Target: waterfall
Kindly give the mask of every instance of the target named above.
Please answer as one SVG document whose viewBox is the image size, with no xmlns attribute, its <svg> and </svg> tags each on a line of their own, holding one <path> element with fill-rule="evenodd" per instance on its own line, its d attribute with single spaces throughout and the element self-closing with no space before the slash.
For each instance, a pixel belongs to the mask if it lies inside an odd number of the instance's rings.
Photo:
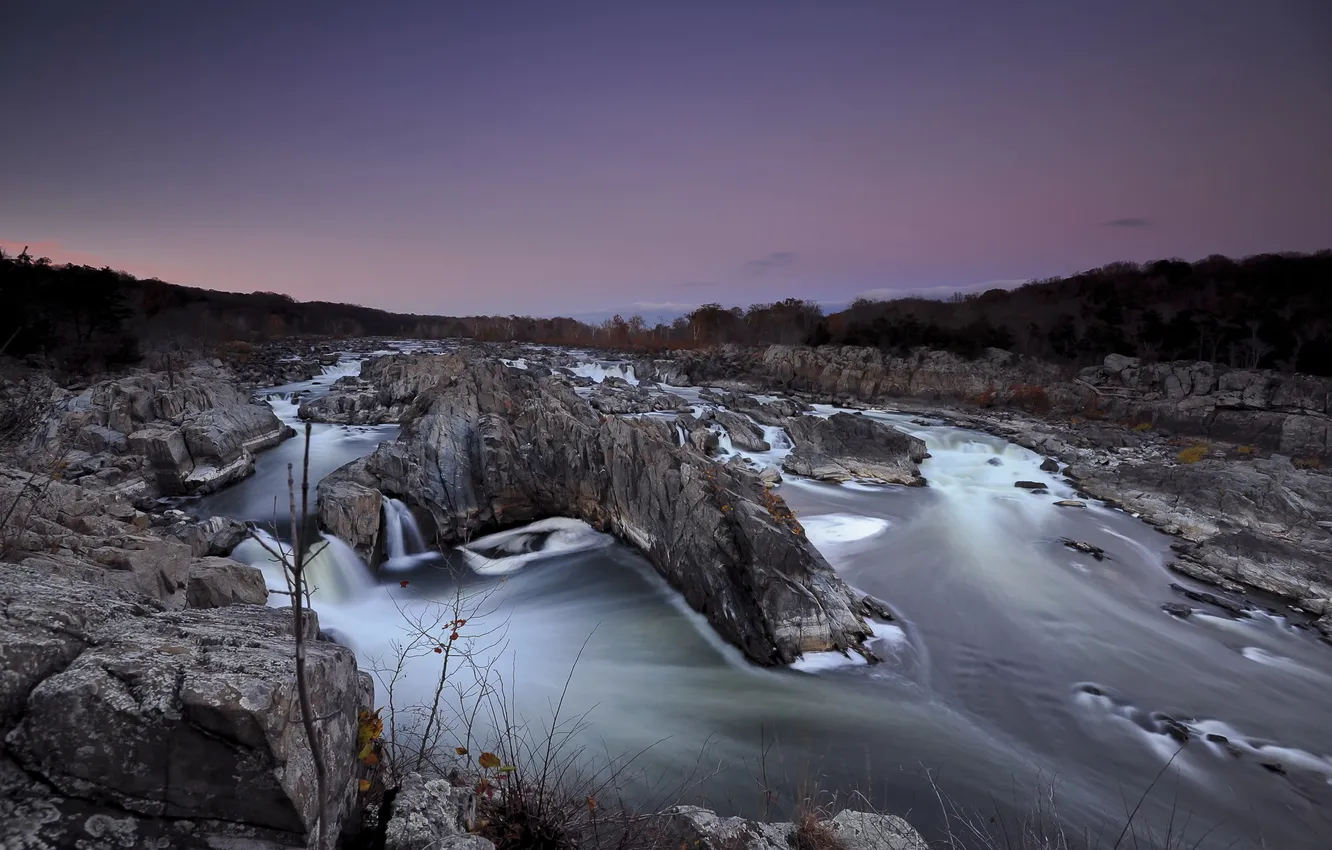
<svg viewBox="0 0 1332 850">
<path fill-rule="evenodd" d="M 387 558 L 391 560 L 423 553 L 426 549 L 423 536 L 413 514 L 406 504 L 397 499 L 385 497 L 382 502 L 385 527 L 385 550 Z"/>
<path fill-rule="evenodd" d="M 687 441 L 687 436 L 684 428 L 677 423 L 676 428 L 677 436 L 679 441 L 679 445 L 682 446 L 686 445 Z"/>
<path fill-rule="evenodd" d="M 335 602 L 358 601 L 377 585 L 369 568 L 350 546 L 335 536 L 321 533 L 322 540 L 311 545 L 311 556 L 306 565 L 305 574 L 313 598 L 318 601 Z M 282 565 L 269 550 L 291 557 L 291 543 L 282 541 L 265 531 L 256 529 L 255 533 L 263 543 L 248 537 L 232 553 L 232 558 L 260 569 L 270 590 L 285 591 L 287 584 Z M 271 594 L 268 605 L 282 607 L 291 604 L 286 594 Z"/>
</svg>

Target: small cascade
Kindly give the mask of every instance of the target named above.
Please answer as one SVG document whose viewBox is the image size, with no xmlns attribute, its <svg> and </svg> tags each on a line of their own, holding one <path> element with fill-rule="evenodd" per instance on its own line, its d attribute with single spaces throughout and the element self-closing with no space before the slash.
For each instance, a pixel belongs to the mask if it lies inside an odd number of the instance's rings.
<svg viewBox="0 0 1332 850">
<path fill-rule="evenodd" d="M 633 366 L 628 364 L 603 361 L 599 362 L 583 363 L 573 367 L 569 370 L 576 375 L 588 378 L 597 383 L 602 383 L 608 377 L 620 378 L 632 385 L 637 385 L 639 381 L 636 376 Z"/>
<path fill-rule="evenodd" d="M 376 585 L 370 569 L 349 545 L 335 536 L 321 533 L 321 540 L 312 544 L 310 559 L 306 565 L 305 574 L 314 600 L 337 603 L 356 601 L 364 598 Z M 260 569 L 270 591 L 283 591 L 269 595 L 269 605 L 281 608 L 291 603 L 285 592 L 288 586 L 282 563 L 275 553 L 291 558 L 291 544 L 257 528 L 253 533 L 260 539 L 247 538 L 232 553 L 233 558 Z"/>
<path fill-rule="evenodd" d="M 680 447 L 686 445 L 688 440 L 687 435 L 683 427 L 678 424 L 675 426 Z"/>
<path fill-rule="evenodd" d="M 385 551 L 388 559 L 393 560 L 423 553 L 426 549 L 423 537 L 415 517 L 406 504 L 397 499 L 385 497 L 382 502 L 385 525 Z"/>
</svg>

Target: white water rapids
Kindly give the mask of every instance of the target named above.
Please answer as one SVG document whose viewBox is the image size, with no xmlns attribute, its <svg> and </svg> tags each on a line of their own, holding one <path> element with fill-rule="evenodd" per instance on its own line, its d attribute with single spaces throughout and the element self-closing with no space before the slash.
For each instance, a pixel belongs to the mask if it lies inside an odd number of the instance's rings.
<svg viewBox="0 0 1332 850">
<path fill-rule="evenodd" d="M 702 760 L 723 767 L 696 787 L 717 808 L 755 816 L 764 805 L 753 778 L 764 744 L 773 746 L 766 768 L 788 801 L 802 782 L 845 793 L 853 790 L 938 838 L 941 820 L 934 784 L 962 807 L 1017 816 L 1029 809 L 1038 790 L 1054 783 L 1067 824 L 1113 838 L 1123 821 L 1124 799 L 1132 806 L 1159 773 L 1162 777 L 1137 816 L 1163 834 L 1174 810 L 1188 815 L 1186 846 L 1308 849 L 1332 847 L 1332 652 L 1279 615 L 1232 619 L 1215 610 L 1179 620 L 1161 611 L 1161 603 L 1184 601 L 1169 590 L 1169 539 L 1114 508 L 1057 508 L 1055 500 L 1077 497 L 1073 487 L 1038 468 L 1042 457 L 994 437 L 887 412 L 864 413 L 926 440 L 925 488 L 826 484 L 788 476 L 779 490 L 803 522 L 810 539 L 851 586 L 888 602 L 899 615 L 896 624 L 877 627 L 873 647 L 885 663 L 867 666 L 836 655 L 808 656 L 793 670 L 760 670 L 745 663 L 657 574 L 640 554 L 576 521 L 556 518 L 484 537 L 445 557 L 429 551 L 406 504 L 385 502 L 390 560 L 376 578 L 350 549 L 331 539 L 314 569 L 321 624 L 368 663 L 387 654 L 405 615 L 422 616 L 461 593 L 484 594 L 484 614 L 465 630 L 504 638 L 479 642 L 478 661 L 502 669 L 524 714 L 543 719 L 571 674 L 565 717 L 590 711 L 584 743 L 611 755 L 648 749 L 637 764 L 650 774 L 676 776 Z M 299 456 L 299 438 L 260 456 L 256 476 L 204 501 L 204 510 L 267 522 L 275 495 L 285 493 L 286 463 Z M 311 454 L 319 477 L 395 436 L 396 427 L 315 426 Z M 758 467 L 779 466 L 791 443 L 781 428 L 763 427 L 770 452 L 738 452 L 723 438 L 723 459 L 736 454 Z M 438 668 L 436 655 L 413 659 L 397 699 L 426 699 Z M 271 588 L 284 587 L 262 547 L 247 541 L 234 556 L 265 568 Z M 277 388 L 269 403 L 294 422 L 291 393 L 321 391 L 322 384 Z M 574 373 L 636 381 L 624 365 L 591 362 Z M 1060 544 L 1065 537 L 1103 547 L 1108 558 L 1100 562 Z M 1181 750 L 1165 717 L 1188 728 L 1192 740 Z M 1045 482 L 1046 494 L 1014 488 L 1018 479 Z M 692 388 L 678 391 L 699 409 L 708 407 Z"/>
</svg>

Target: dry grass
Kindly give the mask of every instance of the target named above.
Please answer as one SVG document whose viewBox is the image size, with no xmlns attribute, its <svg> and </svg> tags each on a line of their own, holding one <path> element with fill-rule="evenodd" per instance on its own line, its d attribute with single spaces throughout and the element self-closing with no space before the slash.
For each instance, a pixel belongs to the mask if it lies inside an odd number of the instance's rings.
<svg viewBox="0 0 1332 850">
<path fill-rule="evenodd" d="M 817 809 L 809 809 L 800 814 L 796 820 L 789 840 L 793 850 L 844 850 L 844 844 L 829 825 L 827 813 Z"/>
<path fill-rule="evenodd" d="M 1177 455 L 1177 459 L 1180 463 L 1189 464 L 1194 464 L 1204 459 L 1210 450 L 1210 447 L 1206 444 L 1198 443 L 1180 451 Z"/>
<path fill-rule="evenodd" d="M 1322 468 L 1322 459 L 1318 457 L 1312 457 L 1298 458 L 1294 460 L 1294 464 L 1297 469 L 1308 470 L 1318 470 Z"/>
<path fill-rule="evenodd" d="M 1132 430 L 1139 433 L 1151 431 L 1153 426 L 1148 422 L 1142 422 L 1132 426 Z"/>
</svg>

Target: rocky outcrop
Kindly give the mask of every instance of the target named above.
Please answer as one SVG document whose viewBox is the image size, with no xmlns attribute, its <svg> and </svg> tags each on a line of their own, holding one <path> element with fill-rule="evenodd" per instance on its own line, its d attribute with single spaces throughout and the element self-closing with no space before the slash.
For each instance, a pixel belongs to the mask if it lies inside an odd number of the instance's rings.
<svg viewBox="0 0 1332 850">
<path fill-rule="evenodd" d="M 190 563 L 186 595 L 187 605 L 191 608 L 217 608 L 237 604 L 265 605 L 269 596 L 262 573 L 254 567 L 221 557 L 194 558 Z"/>
<path fill-rule="evenodd" d="M 1097 411 L 1109 419 L 1149 423 L 1155 428 L 1204 438 L 1251 445 L 1303 459 L 1332 459 L 1332 379 L 1255 370 L 1232 369 L 1205 362 L 1144 363 L 1135 358 L 1111 354 L 1102 366 L 1083 370 L 1078 378 L 1092 390 Z"/>
<path fill-rule="evenodd" d="M 755 452 L 765 452 L 771 450 L 771 445 L 764 437 L 763 431 L 744 415 L 727 410 L 712 411 L 712 420 L 725 429 L 733 447 L 741 450 Z"/>
<path fill-rule="evenodd" d="M 253 453 L 276 444 L 292 434 L 266 404 L 256 402 L 235 388 L 231 374 L 202 362 L 180 371 L 136 374 L 104 381 L 76 394 L 53 389 L 52 410 L 28 440 L 19 461 L 33 471 L 50 472 L 59 467 L 64 478 L 140 496 L 197 494 L 211 492 L 253 472 Z"/>
<path fill-rule="evenodd" d="M 841 482 L 858 479 L 886 483 L 920 486 L 924 484 L 918 465 L 926 456 L 925 444 L 920 439 L 864 416 L 841 412 L 828 417 L 798 416 L 787 420 L 787 429 L 796 447 L 783 463 L 784 471 L 821 480 Z"/>
<path fill-rule="evenodd" d="M 229 534 L 235 529 L 227 521 L 195 523 L 179 515 L 156 518 L 139 510 L 123 497 L 45 476 L 0 467 L 0 513 L 9 515 L 0 538 L 0 555 L 60 579 L 75 580 L 104 587 L 114 592 L 137 594 L 154 600 L 168 610 L 176 610 L 206 599 L 209 606 L 239 602 L 262 602 L 266 595 L 259 570 L 219 558 L 204 558 L 213 547 L 202 528 L 223 527 L 218 533 Z M 195 529 L 201 536 L 196 547 L 173 536 L 174 530 Z M 225 579 L 215 568 L 228 563 Z M 202 586 L 192 587 L 197 576 Z"/>
<path fill-rule="evenodd" d="M 663 832 L 670 845 L 709 850 L 803 850 L 807 848 L 825 848 L 839 850 L 927 850 L 928 845 L 916 830 L 900 817 L 846 810 L 826 820 L 811 817 L 799 824 L 759 822 L 736 817 L 724 818 L 709 810 L 693 806 L 677 806 L 663 814 L 664 824 Z"/>
<path fill-rule="evenodd" d="M 803 535 L 803 531 L 780 498 L 768 493 L 757 476 L 715 463 L 690 448 L 679 446 L 674 427 L 657 419 L 626 419 L 598 414 L 568 386 L 555 378 L 540 379 L 518 369 L 445 355 L 419 366 L 427 374 L 446 378 L 420 397 L 399 438 L 321 483 L 319 493 L 320 522 L 336 534 L 347 524 L 372 525 L 364 514 L 381 508 L 355 488 L 401 498 L 427 513 L 441 542 L 458 541 L 474 533 L 551 516 L 579 517 L 641 549 L 663 576 L 727 639 L 760 664 L 787 663 L 808 650 L 857 650 L 868 635 L 860 603 Z M 349 505 L 352 498 L 363 498 L 361 510 Z"/>
<path fill-rule="evenodd" d="M 1144 363 L 1135 358 L 1110 354 L 1101 366 L 1077 370 L 991 348 L 974 361 L 941 351 L 918 349 L 906 356 L 889 355 L 877 349 L 840 346 L 812 347 L 775 345 L 760 350 L 728 345 L 708 352 L 681 352 L 671 364 L 640 368 L 660 372 L 668 368 L 684 373 L 690 383 L 733 387 L 750 391 L 774 389 L 841 403 L 879 403 L 892 399 L 952 402 L 1145 423 L 1177 434 L 1247 444 L 1299 458 L 1332 460 L 1332 379 L 1255 370 L 1234 369 L 1205 362 Z"/>
<path fill-rule="evenodd" d="M 380 424 L 399 422 L 419 395 L 432 389 L 448 376 L 439 369 L 436 356 L 399 354 L 370 358 L 362 363 L 359 377 L 342 378 L 334 384 L 329 394 L 301 405 L 298 415 L 306 420 L 339 424 Z"/>
<path fill-rule="evenodd" d="M 307 846 L 317 808 L 313 762 L 296 709 L 291 611 L 251 605 L 173 612 L 146 598 L 12 564 L 0 566 L 0 845 L 36 848 L 86 847 L 270 848 Z M 315 712 L 323 719 L 321 745 L 334 785 L 334 837 L 355 796 L 354 765 L 358 709 L 368 704 L 367 678 L 358 674 L 351 650 L 317 639 L 317 620 L 306 621 L 308 678 Z"/>
</svg>

